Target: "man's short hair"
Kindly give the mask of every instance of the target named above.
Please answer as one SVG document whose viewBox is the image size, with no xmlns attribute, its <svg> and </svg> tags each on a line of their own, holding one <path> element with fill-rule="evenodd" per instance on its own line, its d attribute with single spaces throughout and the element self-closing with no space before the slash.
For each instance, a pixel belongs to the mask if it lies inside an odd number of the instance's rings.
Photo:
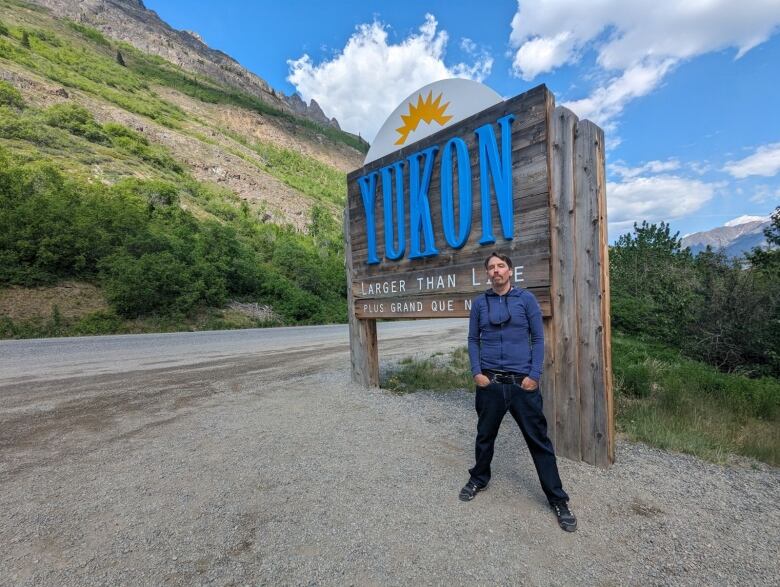
<svg viewBox="0 0 780 587">
<path fill-rule="evenodd" d="M 494 257 L 498 258 L 505 262 L 510 270 L 514 267 L 511 259 L 506 255 L 500 253 L 494 250 L 485 260 L 484 265 L 486 270 L 488 268 L 488 264 L 490 259 Z"/>
</svg>

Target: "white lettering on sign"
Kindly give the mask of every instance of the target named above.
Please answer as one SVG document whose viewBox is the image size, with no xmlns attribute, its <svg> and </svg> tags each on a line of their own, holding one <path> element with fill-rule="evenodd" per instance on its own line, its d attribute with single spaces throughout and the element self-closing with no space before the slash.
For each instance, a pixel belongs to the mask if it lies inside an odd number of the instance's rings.
<svg viewBox="0 0 780 587">
<path fill-rule="evenodd" d="M 433 300 L 431 303 L 431 310 L 435 312 L 450 312 L 454 311 L 454 301 L 450 299 L 448 300 Z"/>
<path fill-rule="evenodd" d="M 391 312 L 396 313 L 402 313 L 421 312 L 423 309 L 423 303 L 420 301 L 412 302 L 406 301 L 401 302 L 395 302 L 390 304 L 390 308 Z"/>
<path fill-rule="evenodd" d="M 363 306 L 363 313 L 380 313 L 384 311 L 384 304 L 380 303 L 364 303 Z"/>
<path fill-rule="evenodd" d="M 471 311 L 472 305 L 472 301 L 471 299 L 467 299 L 465 300 L 464 301 L 464 306 L 465 310 L 470 311 Z"/>
<path fill-rule="evenodd" d="M 417 277 L 418 287 L 420 291 L 443 289 L 449 287 L 456 287 L 456 274 L 449 274 L 445 276 L 437 276 Z"/>
<path fill-rule="evenodd" d="M 390 280 L 392 281 L 364 282 L 361 281 L 361 293 L 364 295 L 371 295 L 395 293 L 404 293 L 406 290 L 406 285 L 405 280 Z"/>
</svg>

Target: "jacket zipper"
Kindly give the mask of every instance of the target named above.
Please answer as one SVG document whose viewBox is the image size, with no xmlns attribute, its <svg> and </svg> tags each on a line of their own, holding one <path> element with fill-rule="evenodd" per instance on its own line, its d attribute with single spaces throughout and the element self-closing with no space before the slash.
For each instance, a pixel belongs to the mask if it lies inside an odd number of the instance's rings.
<svg viewBox="0 0 780 587">
<path fill-rule="evenodd" d="M 503 321 L 500 325 L 500 335 L 501 357 L 501 362 L 500 360 L 501 369 L 504 369 L 505 365 L 504 360 L 503 337 L 503 330 L 504 324 Z M 503 296 L 499 296 L 499 304 L 501 305 L 503 302 Z"/>
</svg>

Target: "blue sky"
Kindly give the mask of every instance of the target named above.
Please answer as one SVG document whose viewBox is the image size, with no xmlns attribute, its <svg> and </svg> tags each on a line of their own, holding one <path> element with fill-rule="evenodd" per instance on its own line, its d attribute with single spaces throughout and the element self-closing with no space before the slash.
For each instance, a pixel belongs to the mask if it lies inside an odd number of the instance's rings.
<svg viewBox="0 0 780 587">
<path fill-rule="evenodd" d="M 544 82 L 556 96 L 556 102 L 605 128 L 608 146 L 608 208 L 611 241 L 630 229 L 633 221 L 667 221 L 682 235 L 712 228 L 745 216 L 768 216 L 780 202 L 780 0 L 712 0 L 684 3 L 674 0 L 602 0 L 598 3 L 573 0 L 462 2 L 396 0 L 392 2 L 353 1 L 307 2 L 145 0 L 145 5 L 175 28 L 196 31 L 211 47 L 222 50 L 286 94 L 297 91 L 307 100 L 313 98 L 346 129 L 370 140 L 385 118 L 407 96 L 423 85 L 447 77 L 468 77 L 484 83 L 507 98 Z"/>
</svg>

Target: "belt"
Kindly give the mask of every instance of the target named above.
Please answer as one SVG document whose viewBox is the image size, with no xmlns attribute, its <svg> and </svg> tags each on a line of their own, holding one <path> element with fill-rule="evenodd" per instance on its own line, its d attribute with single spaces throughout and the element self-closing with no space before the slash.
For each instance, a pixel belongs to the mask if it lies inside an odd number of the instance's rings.
<svg viewBox="0 0 780 587">
<path fill-rule="evenodd" d="M 513 384 L 520 385 L 527 375 L 528 374 L 522 374 L 504 371 L 500 371 L 485 369 L 482 372 L 487 375 L 492 382 L 504 384 Z"/>
</svg>

